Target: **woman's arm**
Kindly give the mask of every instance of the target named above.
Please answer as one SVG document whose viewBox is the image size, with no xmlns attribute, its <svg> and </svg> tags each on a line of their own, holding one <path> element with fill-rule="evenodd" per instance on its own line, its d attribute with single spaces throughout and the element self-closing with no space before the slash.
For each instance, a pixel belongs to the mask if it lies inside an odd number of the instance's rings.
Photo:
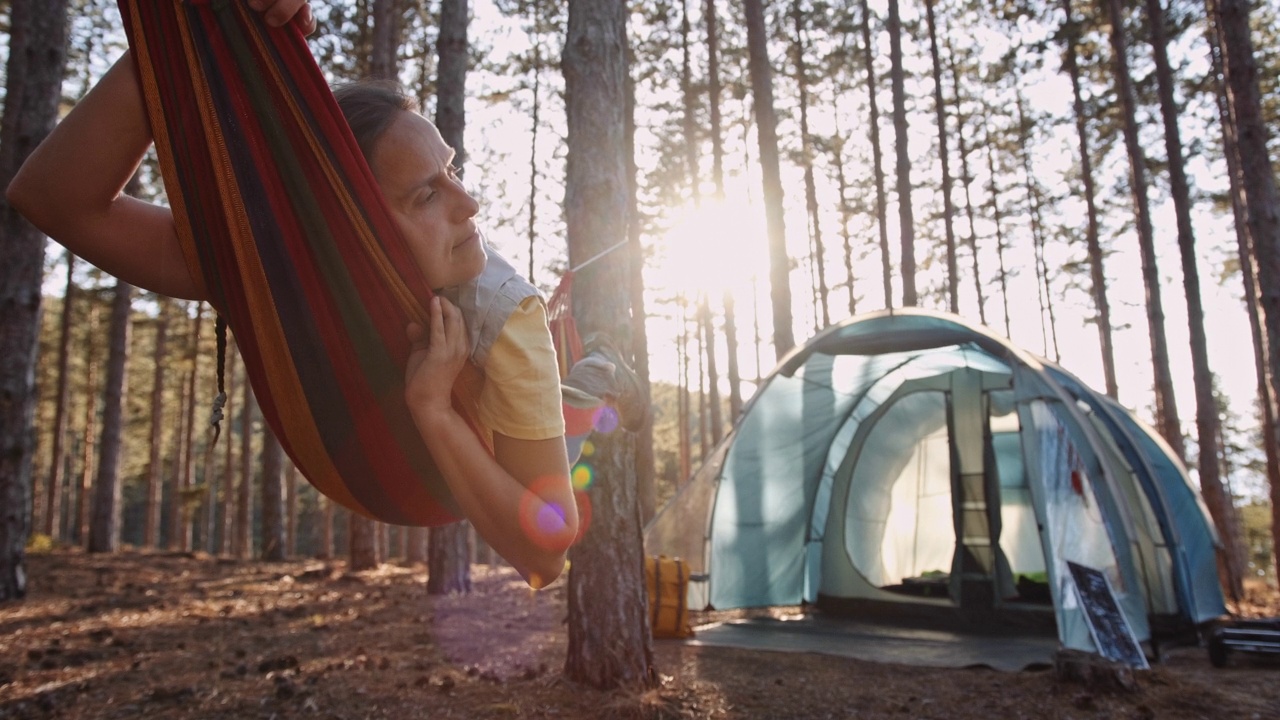
<svg viewBox="0 0 1280 720">
<path fill-rule="evenodd" d="M 131 56 L 126 52 L 28 158 L 7 189 L 9 203 L 47 235 L 105 271 L 135 285 L 167 295 L 200 300 L 208 296 L 200 278 L 192 276 L 182 255 L 170 209 L 126 196 L 121 191 L 137 169 L 152 139 L 142 95 Z M 314 30 L 314 20 L 304 0 L 251 0 L 250 6 L 265 12 L 268 22 L 279 26 L 293 19 L 307 32 Z"/>
<path fill-rule="evenodd" d="M 430 326 L 429 336 L 416 326 L 410 327 L 410 338 L 416 346 L 407 370 L 406 397 L 417 427 L 460 508 L 486 542 L 515 567 L 532 587 L 543 587 L 557 578 L 564 568 L 565 554 L 578 533 L 578 520 L 563 438 L 524 441 L 496 434 L 494 456 L 490 456 L 479 439 L 452 407 L 450 395 L 452 382 L 467 360 L 469 347 L 462 315 L 453 305 L 437 296 L 429 306 Z"/>
</svg>

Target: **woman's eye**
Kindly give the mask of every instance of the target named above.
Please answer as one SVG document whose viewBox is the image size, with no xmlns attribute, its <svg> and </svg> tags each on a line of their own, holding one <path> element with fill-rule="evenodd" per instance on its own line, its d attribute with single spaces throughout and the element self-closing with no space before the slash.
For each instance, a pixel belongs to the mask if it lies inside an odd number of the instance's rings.
<svg viewBox="0 0 1280 720">
<path fill-rule="evenodd" d="M 418 196 L 415 205 L 425 205 L 431 202 L 435 198 L 438 193 L 434 189 L 423 193 Z"/>
</svg>

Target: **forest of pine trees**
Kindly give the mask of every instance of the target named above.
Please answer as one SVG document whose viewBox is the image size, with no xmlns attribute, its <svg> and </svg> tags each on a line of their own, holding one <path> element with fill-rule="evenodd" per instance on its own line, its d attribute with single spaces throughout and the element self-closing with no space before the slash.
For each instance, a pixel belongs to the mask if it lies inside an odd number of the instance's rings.
<svg viewBox="0 0 1280 720">
<path fill-rule="evenodd" d="M 638 528 L 713 449 L 776 360 L 819 330 L 854 313 L 910 304 L 955 312 L 1083 375 L 1151 422 L 1194 472 L 1216 525 L 1229 542 L 1229 589 L 1280 555 L 1280 350 L 1280 207 L 1275 172 L 1280 143 L 1280 6 L 1275 0 L 1036 2 L 753 0 L 637 0 L 629 5 L 576 0 L 314 0 L 319 26 L 309 45 L 332 80 L 394 76 L 414 94 L 458 151 L 494 242 L 535 283 L 550 291 L 563 271 L 620 242 L 628 246 L 579 280 L 576 310 L 585 328 L 621 328 L 658 410 L 639 438 L 604 440 L 596 463 L 635 478 L 634 493 L 597 501 L 612 535 L 580 550 L 581 569 L 625 599 L 636 579 L 611 576 L 600 549 L 638 553 Z M 126 545 L 249 557 L 349 557 L 354 568 L 397 558 L 430 564 L 434 592 L 467 591 L 471 558 L 489 559 L 463 526 L 431 533 L 373 524 L 334 507 L 299 477 L 262 421 L 232 342 L 223 368 L 211 311 L 120 284 L 41 237 L 5 204 L 0 251 L 0 600 L 22 597 L 22 549 L 32 536 L 103 553 Z M 0 3 L 6 63 L 0 178 L 6 184 L 33 146 L 125 48 L 116 5 L 106 0 L 10 0 Z M 594 660 L 586 638 L 579 673 L 635 677 L 646 673 L 644 653 L 607 669 Z M 163 198 L 158 170 L 148 161 L 128 190 L 147 199 Z M 1271 535 L 1246 534 L 1241 522 L 1269 506 Z M 601 172 L 627 192 L 604 197 L 591 182 Z M 217 439 L 210 423 L 221 374 L 225 393 Z M 679 225 L 700 211 L 734 225 Z M 572 603 L 604 602 L 584 586 L 571 588 Z M 613 605 L 624 624 L 635 607 Z"/>
</svg>

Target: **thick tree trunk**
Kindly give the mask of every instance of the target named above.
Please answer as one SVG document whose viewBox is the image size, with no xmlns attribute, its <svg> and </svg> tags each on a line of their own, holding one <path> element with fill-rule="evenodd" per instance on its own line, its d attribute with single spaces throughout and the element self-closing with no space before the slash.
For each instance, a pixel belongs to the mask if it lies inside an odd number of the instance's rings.
<svg viewBox="0 0 1280 720">
<path fill-rule="evenodd" d="M 874 67 L 874 53 L 870 22 L 870 11 L 867 0 L 860 0 L 863 60 L 867 78 L 868 100 L 868 131 L 872 154 L 876 199 L 875 203 L 881 261 L 884 302 L 885 309 L 894 307 L 893 297 L 892 270 L 888 232 L 887 211 L 887 194 L 885 188 L 885 175 L 879 128 L 878 93 L 878 84 Z"/>
<path fill-rule="evenodd" d="M 1119 0 L 1105 0 L 1111 28 L 1110 34 L 1116 90 L 1123 113 L 1123 132 L 1129 160 L 1131 190 L 1134 202 L 1135 218 L 1146 296 L 1146 304 L 1152 357 L 1157 429 L 1179 458 L 1185 461 L 1185 448 L 1177 410 L 1169 361 L 1159 274 L 1154 246 L 1154 236 L 1147 191 L 1146 160 L 1140 141 L 1136 115 L 1136 103 L 1128 62 L 1123 10 Z"/>
<path fill-rule="evenodd" d="M 285 536 L 284 557 L 289 558 L 295 556 L 297 552 L 297 533 L 299 517 L 299 472 L 297 467 L 285 457 L 286 468 L 285 473 Z"/>
<path fill-rule="evenodd" d="M 438 63 L 436 122 L 444 139 L 458 152 L 454 165 L 462 167 L 466 159 L 464 136 L 466 127 L 465 112 L 466 81 L 468 69 L 468 36 L 469 12 L 467 0 L 444 0 L 441 4 L 440 28 L 437 46 Z M 428 594 L 467 593 L 471 591 L 471 570 L 470 527 L 465 522 L 432 528 L 428 545 Z"/>
<path fill-rule="evenodd" d="M 772 70 L 767 51 L 768 42 L 762 0 L 744 0 L 743 6 L 748 36 L 749 70 L 752 84 L 754 115 L 756 121 L 769 247 L 771 290 L 773 314 L 773 341 L 776 359 L 781 360 L 795 345 L 792 315 L 792 301 L 790 283 L 790 259 L 786 244 L 786 233 L 772 82 Z"/>
<path fill-rule="evenodd" d="M 45 238 L 0 197 L 0 344 L 0 602 L 24 598 L 26 591 L 25 547 L 31 530 L 30 506 L 33 461 L 32 426 L 35 404 L 34 372 L 38 346 Z M 21 164 L 50 131 L 56 118 L 66 49 L 67 27 L 67 0 L 13 0 L 10 4 L 5 106 L 0 124 L 0 189 L 6 188 Z"/>
<path fill-rule="evenodd" d="M 279 441 L 269 427 L 264 424 L 263 435 L 263 447 L 261 461 L 261 491 L 262 511 L 261 544 L 261 559 L 268 561 L 281 561 L 286 558 L 284 517 L 285 511 L 283 478 L 285 457 Z"/>
<path fill-rule="evenodd" d="M 938 45 L 934 7 L 935 0 L 925 0 L 926 15 L 928 28 L 934 85 L 935 110 L 938 134 L 938 150 L 941 163 L 943 207 L 947 270 L 947 288 L 950 311 L 959 314 L 959 279 L 953 216 L 954 208 L 951 195 L 952 181 L 949 164 L 948 135 L 946 124 L 946 109 L 943 92 L 942 68 Z"/>
<path fill-rule="evenodd" d="M 915 278 L 916 262 L 914 254 L 914 225 L 912 199 L 911 165 L 908 144 L 908 123 L 906 114 L 905 75 L 903 64 L 902 37 L 903 31 L 898 0 L 889 0 L 887 27 L 890 36 L 891 82 L 893 101 L 893 121 L 895 132 L 896 170 L 901 249 L 900 270 L 902 281 L 903 305 L 908 306 L 917 306 L 918 298 Z"/>
<path fill-rule="evenodd" d="M 1260 394 L 1260 400 L 1268 405 L 1263 421 L 1270 419 L 1270 433 L 1264 440 L 1273 450 L 1280 446 L 1280 407 L 1280 290 L 1280 194 L 1277 190 L 1272 160 L 1268 152 L 1269 129 L 1261 111 L 1257 64 L 1254 58 L 1249 17 L 1249 3 L 1245 0 L 1207 0 L 1208 14 L 1214 21 L 1223 77 L 1225 83 L 1229 138 L 1234 140 L 1237 168 L 1236 201 L 1244 210 L 1245 227 L 1252 252 L 1261 334 L 1260 350 L 1265 354 L 1265 374 L 1270 392 Z M 1280 558 L 1280 467 L 1269 455 L 1273 527 L 1273 558 Z"/>
<path fill-rule="evenodd" d="M 1209 364 L 1194 234 L 1192 224 L 1190 191 L 1184 165 L 1173 76 L 1168 57 L 1164 10 L 1160 0 L 1145 0 L 1155 64 L 1172 198 L 1174 202 L 1178 240 L 1188 314 L 1189 333 L 1196 403 L 1197 440 L 1199 445 L 1197 467 L 1202 494 L 1227 548 L 1228 592 L 1238 599 L 1243 593 L 1243 576 L 1247 561 L 1238 516 L 1230 494 L 1223 483 L 1218 460 L 1218 444 L 1220 421 L 1213 376 Z"/>
<path fill-rule="evenodd" d="M 591 517 L 582 540 L 570 550 L 572 565 L 568 581 L 568 648 L 564 672 L 570 680 L 599 688 L 652 686 L 656 680 L 643 581 L 643 547 L 634 473 L 634 437 L 622 431 L 599 437 L 594 461 L 597 479 L 583 502 L 590 502 Z M 568 0 L 569 20 L 562 65 L 565 76 L 568 142 L 565 208 L 571 266 L 625 240 L 629 178 L 627 174 L 625 100 L 627 71 L 626 6 L 622 1 Z M 630 324 L 627 288 L 631 275 L 626 257 L 613 254 L 582 270 L 575 282 L 574 314 L 586 334 Z"/>
<path fill-rule="evenodd" d="M 119 549 L 121 508 L 121 483 L 119 474 L 124 418 L 124 400 L 127 390 L 127 371 L 131 330 L 131 318 L 133 285 L 117 280 L 112 306 L 109 331 L 109 345 L 102 419 L 102 432 L 99 454 L 98 471 L 94 486 L 93 502 L 87 550 L 91 552 L 113 552 Z"/>
<path fill-rule="evenodd" d="M 70 386 L 69 365 L 72 312 L 77 289 L 74 282 L 74 273 L 76 265 L 76 255 L 66 251 L 67 277 L 60 317 L 57 369 L 57 387 L 55 397 L 55 414 L 52 432 L 53 436 L 50 465 L 45 500 L 43 532 L 50 537 L 60 539 L 63 489 L 67 464 L 66 434 L 69 422 Z"/>
<path fill-rule="evenodd" d="M 373 38 L 370 56 L 370 75 L 379 78 L 396 79 L 398 71 L 398 57 L 401 30 L 400 26 L 401 4 L 399 0 L 372 0 L 372 21 Z"/>
<path fill-rule="evenodd" d="M 375 569 L 379 564 L 379 559 L 377 551 L 376 532 L 373 520 L 348 510 L 348 555 L 349 559 L 348 568 L 352 571 L 359 571 Z"/>
<path fill-rule="evenodd" d="M 316 554 L 317 559 L 331 560 L 334 555 L 334 504 L 332 500 L 326 497 L 321 497 L 320 502 L 322 507 L 321 518 L 320 546 Z"/>
<path fill-rule="evenodd" d="M 1071 0 L 1062 0 L 1066 21 L 1064 36 L 1065 52 L 1063 61 L 1072 82 L 1074 115 L 1081 166 L 1080 174 L 1087 214 L 1086 245 L 1090 266 L 1091 296 L 1097 312 L 1096 323 L 1098 329 L 1104 374 L 1105 389 L 1108 396 L 1118 398 L 1118 392 L 1110 311 L 1099 228 L 1099 215 L 1096 200 L 1096 181 L 1094 176 L 1086 109 L 1081 86 L 1081 76 L 1078 60 L 1078 47 L 1080 40 L 1080 25 L 1074 20 Z"/>
</svg>

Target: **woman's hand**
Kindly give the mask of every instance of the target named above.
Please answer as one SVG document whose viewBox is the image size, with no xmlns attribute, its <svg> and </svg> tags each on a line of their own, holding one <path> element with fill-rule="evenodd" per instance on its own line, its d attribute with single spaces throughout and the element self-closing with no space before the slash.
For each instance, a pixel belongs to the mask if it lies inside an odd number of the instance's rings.
<svg viewBox="0 0 1280 720">
<path fill-rule="evenodd" d="M 469 335 L 460 311 L 452 303 L 437 294 L 431 301 L 428 310 L 428 330 L 415 323 L 409 323 L 406 332 L 412 348 L 406 365 L 405 400 L 416 416 L 420 414 L 424 416 L 451 409 L 451 392 L 454 381 L 466 362 L 469 354 Z"/>
<path fill-rule="evenodd" d="M 249 0 L 250 7 L 263 13 L 268 24 L 275 27 L 283 26 L 291 21 L 298 25 L 304 35 L 309 35 L 316 30 L 317 24 L 308 0 Z"/>
</svg>

